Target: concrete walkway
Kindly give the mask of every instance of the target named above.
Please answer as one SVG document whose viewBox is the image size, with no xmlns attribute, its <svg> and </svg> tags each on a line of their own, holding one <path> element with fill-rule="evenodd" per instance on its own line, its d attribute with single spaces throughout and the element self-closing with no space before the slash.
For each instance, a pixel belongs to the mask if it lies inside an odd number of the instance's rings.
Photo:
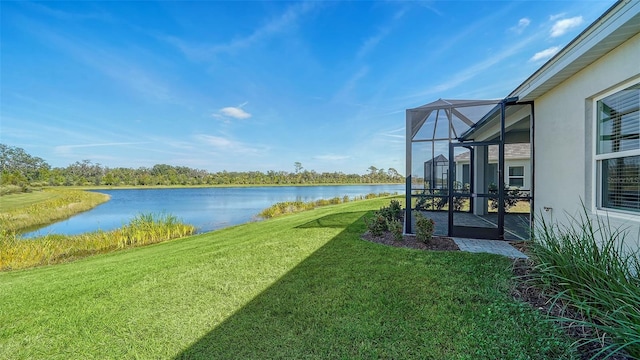
<svg viewBox="0 0 640 360">
<path fill-rule="evenodd" d="M 477 253 L 483 252 L 502 255 L 512 258 L 529 258 L 527 256 L 509 244 L 508 242 L 499 240 L 484 240 L 460 238 L 453 238 L 454 241 L 462 251 Z"/>
</svg>

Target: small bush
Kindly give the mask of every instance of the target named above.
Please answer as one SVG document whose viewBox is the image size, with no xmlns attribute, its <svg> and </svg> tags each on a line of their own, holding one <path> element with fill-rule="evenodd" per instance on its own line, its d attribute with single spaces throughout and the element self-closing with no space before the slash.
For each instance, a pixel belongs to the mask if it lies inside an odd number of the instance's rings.
<svg viewBox="0 0 640 360">
<path fill-rule="evenodd" d="M 506 211 L 517 204 L 519 200 L 517 197 L 521 196 L 519 188 L 514 187 L 510 187 L 505 184 L 504 187 L 505 190 L 504 195 L 504 210 Z M 489 185 L 489 193 L 494 194 L 498 194 L 498 190 L 499 190 L 497 185 L 493 183 Z M 490 199 L 490 207 L 495 210 L 498 209 L 498 199 Z"/>
<path fill-rule="evenodd" d="M 383 214 L 376 212 L 373 217 L 369 218 L 364 218 L 368 229 L 373 236 L 381 236 L 384 232 L 388 230 L 387 224 L 387 220 Z"/>
<path fill-rule="evenodd" d="M 403 215 L 403 211 L 399 201 L 395 200 L 391 200 L 390 205 L 387 207 L 382 207 L 379 211 L 387 220 L 391 221 L 395 220 L 399 220 L 401 219 Z"/>
<path fill-rule="evenodd" d="M 426 217 L 420 213 L 416 213 L 416 234 L 417 240 L 427 244 L 431 241 L 435 225 L 434 220 Z"/>
<path fill-rule="evenodd" d="M 389 207 L 383 207 L 379 210 L 375 212 L 373 217 L 365 219 L 365 222 L 372 235 L 377 236 L 381 236 L 386 231 L 390 231 L 394 232 L 394 237 L 397 231 L 402 237 L 402 224 L 401 220 L 403 216 L 403 211 L 399 201 L 395 200 L 391 200 Z M 400 230 L 397 230 L 398 226 Z"/>
<path fill-rule="evenodd" d="M 394 238 L 395 241 L 402 241 L 403 239 L 403 225 L 401 221 L 399 220 L 387 220 L 387 227 L 392 234 Z"/>
</svg>

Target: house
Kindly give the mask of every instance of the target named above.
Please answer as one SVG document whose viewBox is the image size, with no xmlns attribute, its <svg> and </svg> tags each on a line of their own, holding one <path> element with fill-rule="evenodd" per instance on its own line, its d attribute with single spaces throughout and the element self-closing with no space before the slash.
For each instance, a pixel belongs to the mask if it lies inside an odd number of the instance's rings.
<svg viewBox="0 0 640 360">
<path fill-rule="evenodd" d="M 450 144 L 450 153 L 463 149 L 471 149 L 471 163 L 477 164 L 471 177 L 477 180 L 475 188 L 471 190 L 475 201 L 481 201 L 485 195 L 481 193 L 490 151 L 487 146 L 496 146 L 498 168 L 507 178 L 505 156 L 508 144 L 531 143 L 531 174 L 524 177 L 530 179 L 531 210 L 535 217 L 562 224 L 568 224 L 585 209 L 588 216 L 604 219 L 614 227 L 623 227 L 629 235 L 625 243 L 632 249 L 640 248 L 640 9 L 640 1 L 621 0 L 617 2 L 566 46 Z M 410 159 L 412 150 L 415 130 L 407 130 L 407 149 Z M 411 231 L 411 209 L 405 227 Z M 498 238 L 503 238 L 504 229 L 498 229 Z M 409 121 L 409 110 L 406 123 L 417 126 L 414 120 Z M 449 235 L 455 232 L 455 224 L 449 227 Z M 504 188 L 500 188 L 499 198 L 504 199 Z M 449 224 L 456 214 L 450 211 Z M 409 185 L 407 199 L 413 195 Z"/>
<path fill-rule="evenodd" d="M 521 144 L 505 144 L 504 156 L 505 170 L 503 180 L 507 187 L 513 188 L 517 188 L 523 191 L 529 191 L 531 186 L 530 143 L 523 143 Z M 455 167 L 456 181 L 461 184 L 470 184 L 470 152 L 464 152 L 454 157 Z M 488 150 L 489 169 L 486 182 L 497 186 L 498 182 L 498 146 L 490 146 Z"/>
</svg>

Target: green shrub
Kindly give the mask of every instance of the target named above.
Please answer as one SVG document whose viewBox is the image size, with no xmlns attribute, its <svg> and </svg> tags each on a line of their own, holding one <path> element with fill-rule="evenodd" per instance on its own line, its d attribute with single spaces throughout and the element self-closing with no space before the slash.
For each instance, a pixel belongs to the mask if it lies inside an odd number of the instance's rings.
<svg viewBox="0 0 640 360">
<path fill-rule="evenodd" d="M 365 218 L 365 222 L 370 233 L 374 236 L 381 236 L 384 232 L 388 230 L 387 224 L 387 220 L 380 212 L 375 212 L 373 217 L 369 218 Z"/>
<path fill-rule="evenodd" d="M 398 241 L 402 241 L 403 239 L 403 225 L 401 221 L 399 220 L 387 220 L 387 227 L 392 234 L 394 238 L 394 240 Z"/>
<path fill-rule="evenodd" d="M 381 207 L 379 211 L 374 212 L 374 216 L 370 218 L 366 218 L 365 222 L 372 235 L 377 236 L 381 236 L 386 231 L 393 231 L 395 236 L 399 225 L 400 238 L 402 235 L 402 224 L 401 220 L 403 216 L 403 211 L 399 201 L 394 199 L 395 200 L 391 200 L 390 205 L 386 207 Z"/>
<path fill-rule="evenodd" d="M 387 207 L 382 207 L 379 211 L 387 220 L 391 221 L 395 220 L 399 220 L 401 219 L 403 215 L 403 211 L 401 206 L 398 200 L 391 200 L 390 205 Z"/>
<path fill-rule="evenodd" d="M 566 226 L 546 223 L 540 215 L 541 223 L 535 230 L 532 250 L 535 263 L 534 279 L 553 294 L 556 300 L 563 300 L 582 313 L 586 320 L 577 322 L 595 330 L 595 334 L 606 334 L 611 343 L 600 352 L 613 354 L 624 350 L 634 358 L 640 358 L 640 255 L 638 251 L 632 252 L 623 245 L 627 233 L 619 228 L 612 228 L 608 222 L 599 218 L 592 220 L 584 208 L 579 218 L 572 218 L 570 224 Z M 594 335 L 594 338 L 583 340 L 584 343 L 602 342 L 603 338 Z M 560 320 L 570 323 L 576 320 L 561 318 Z"/>
<path fill-rule="evenodd" d="M 416 210 L 437 210 L 439 211 L 449 207 L 449 194 L 447 189 L 433 189 L 431 190 L 424 190 L 421 195 L 433 195 L 433 197 L 421 196 L 416 203 Z M 468 197 L 453 197 L 453 207 L 454 211 L 461 211 L 467 201 Z M 454 183 L 456 191 L 465 193 L 469 193 L 469 184 L 462 185 L 459 181 Z"/>
<path fill-rule="evenodd" d="M 434 229 L 435 223 L 433 219 L 425 217 L 423 214 L 418 212 L 416 215 L 416 236 L 418 240 L 424 243 L 428 243 L 431 241 Z"/>
<path fill-rule="evenodd" d="M 517 204 L 520 199 L 516 198 L 521 195 L 520 193 L 520 189 L 515 187 L 511 188 L 505 184 L 504 187 L 505 190 L 503 204 L 504 202 L 504 210 L 506 211 Z M 499 189 L 497 185 L 493 183 L 489 185 L 489 193 L 494 194 L 498 194 Z M 498 209 L 498 199 L 490 199 L 490 207 L 495 210 Z"/>
</svg>

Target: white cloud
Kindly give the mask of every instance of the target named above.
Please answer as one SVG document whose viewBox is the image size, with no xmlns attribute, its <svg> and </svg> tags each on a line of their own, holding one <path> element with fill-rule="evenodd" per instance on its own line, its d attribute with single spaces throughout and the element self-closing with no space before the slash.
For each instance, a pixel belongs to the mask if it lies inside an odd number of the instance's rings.
<svg viewBox="0 0 640 360">
<path fill-rule="evenodd" d="M 238 119 L 246 119 L 251 117 L 252 115 L 243 110 L 242 108 L 238 107 L 227 107 L 220 109 L 220 113 L 225 116 L 232 117 Z"/>
<path fill-rule="evenodd" d="M 534 62 L 542 60 L 546 60 L 550 58 L 554 55 L 560 50 L 560 46 L 555 46 L 548 48 L 539 52 L 538 52 L 531 57 L 529 61 L 533 61 Z"/>
<path fill-rule="evenodd" d="M 526 18 L 521 18 L 518 22 L 518 24 L 510 29 L 513 32 L 517 34 L 521 34 L 530 24 L 531 23 L 530 19 Z"/>
<path fill-rule="evenodd" d="M 550 16 L 549 19 L 550 21 L 554 21 L 558 19 L 563 18 L 566 16 L 566 13 L 558 13 L 560 14 L 555 14 Z"/>
<path fill-rule="evenodd" d="M 581 25 L 583 22 L 582 16 L 578 16 L 572 18 L 559 20 L 554 23 L 550 31 L 550 36 L 553 38 L 561 36 L 568 32 L 570 30 Z"/>
</svg>

